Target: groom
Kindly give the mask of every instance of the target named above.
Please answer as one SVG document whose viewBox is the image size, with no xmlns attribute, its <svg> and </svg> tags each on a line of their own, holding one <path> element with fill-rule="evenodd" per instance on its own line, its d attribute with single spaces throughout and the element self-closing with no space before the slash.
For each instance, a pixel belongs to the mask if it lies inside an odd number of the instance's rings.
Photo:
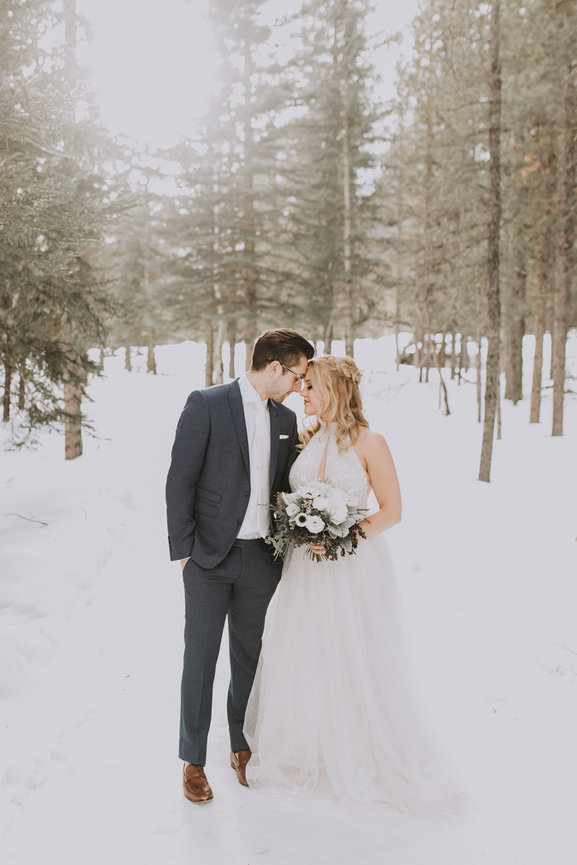
<svg viewBox="0 0 577 865">
<path fill-rule="evenodd" d="M 247 787 L 245 769 L 251 754 L 243 734 L 244 715 L 259 656 L 266 611 L 281 575 L 281 562 L 274 562 L 265 541 L 270 525 L 268 505 L 277 490 L 288 490 L 288 473 L 296 455 L 297 431 L 295 414 L 281 404 L 292 391 L 299 391 L 314 349 L 302 335 L 290 329 L 277 329 L 263 333 L 254 345 L 251 369 L 235 381 L 191 393 L 178 423 L 166 488 L 170 559 L 182 561 L 185 596 L 185 649 L 181 691 L 180 758 L 185 761 L 183 773 L 184 796 L 199 804 L 214 798 L 204 771 L 212 705 L 213 682 L 225 619 L 228 623 L 231 677 L 227 705 L 232 767 L 236 770 L 239 782 Z"/>
</svg>

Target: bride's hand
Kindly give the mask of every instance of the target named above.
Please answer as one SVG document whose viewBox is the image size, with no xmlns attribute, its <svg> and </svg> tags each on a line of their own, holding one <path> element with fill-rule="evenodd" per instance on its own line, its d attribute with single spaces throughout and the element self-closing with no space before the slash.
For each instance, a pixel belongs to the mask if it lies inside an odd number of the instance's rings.
<svg viewBox="0 0 577 865">
<path fill-rule="evenodd" d="M 326 551 L 325 547 L 321 544 L 309 543 L 309 548 L 312 553 L 316 555 L 325 555 Z"/>
</svg>

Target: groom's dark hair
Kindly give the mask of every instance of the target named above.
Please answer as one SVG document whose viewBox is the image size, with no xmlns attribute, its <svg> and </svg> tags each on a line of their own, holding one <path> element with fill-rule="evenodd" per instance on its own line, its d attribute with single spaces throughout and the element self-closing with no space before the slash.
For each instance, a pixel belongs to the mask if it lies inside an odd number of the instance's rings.
<svg viewBox="0 0 577 865">
<path fill-rule="evenodd" d="M 298 362 L 301 356 L 305 356 L 308 361 L 313 357 L 315 349 L 308 340 L 295 330 L 289 329 L 274 329 L 263 333 L 258 338 L 253 348 L 251 369 L 256 371 L 264 369 L 268 364 L 277 361 L 288 367 Z"/>
</svg>

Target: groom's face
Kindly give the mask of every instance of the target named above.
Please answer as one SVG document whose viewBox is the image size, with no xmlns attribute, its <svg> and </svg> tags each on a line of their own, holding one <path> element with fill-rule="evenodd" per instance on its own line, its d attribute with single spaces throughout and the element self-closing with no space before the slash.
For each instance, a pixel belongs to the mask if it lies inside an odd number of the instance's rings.
<svg viewBox="0 0 577 865">
<path fill-rule="evenodd" d="M 306 373 L 308 362 L 305 356 L 303 355 L 298 358 L 298 363 L 294 363 L 289 367 L 279 362 L 275 362 L 270 367 L 274 367 L 273 372 L 273 377 L 269 389 L 269 395 L 275 402 L 282 402 L 293 392 L 300 393 L 302 385 L 303 378 Z"/>
</svg>

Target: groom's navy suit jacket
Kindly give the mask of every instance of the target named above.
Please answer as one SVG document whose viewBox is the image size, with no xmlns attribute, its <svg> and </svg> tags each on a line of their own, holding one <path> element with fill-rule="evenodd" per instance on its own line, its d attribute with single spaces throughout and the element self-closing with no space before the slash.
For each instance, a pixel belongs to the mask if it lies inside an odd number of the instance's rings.
<svg viewBox="0 0 577 865">
<path fill-rule="evenodd" d="M 236 380 L 229 384 L 219 385 L 191 393 L 178 423 L 166 488 L 170 556 L 173 561 L 190 557 L 202 568 L 212 569 L 226 557 L 237 536 L 247 508 L 250 494 L 249 448 L 242 399 L 239 384 Z M 289 489 L 288 474 L 297 453 L 295 449 L 298 439 L 295 413 L 282 405 L 269 400 L 271 438 L 270 457 L 270 491 L 271 499 L 277 491 Z"/>
</svg>

